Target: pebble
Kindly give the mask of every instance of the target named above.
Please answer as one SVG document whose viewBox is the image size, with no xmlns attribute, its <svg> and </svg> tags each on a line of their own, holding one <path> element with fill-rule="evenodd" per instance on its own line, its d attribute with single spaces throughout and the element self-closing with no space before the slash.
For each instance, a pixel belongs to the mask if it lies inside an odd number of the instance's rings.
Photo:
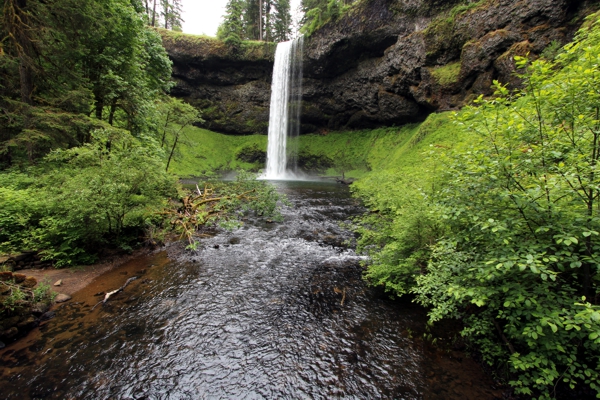
<svg viewBox="0 0 600 400">
<path fill-rule="evenodd" d="M 54 283 L 54 286 L 61 286 L 62 284 L 62 279 L 59 280 Z"/>
</svg>

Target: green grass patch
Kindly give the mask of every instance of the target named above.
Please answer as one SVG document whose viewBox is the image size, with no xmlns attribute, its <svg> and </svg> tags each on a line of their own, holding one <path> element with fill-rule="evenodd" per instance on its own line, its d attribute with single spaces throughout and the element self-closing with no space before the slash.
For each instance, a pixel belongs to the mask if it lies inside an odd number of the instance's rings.
<svg viewBox="0 0 600 400">
<path fill-rule="evenodd" d="M 242 148 L 255 145 L 266 151 L 267 137 L 263 135 L 237 136 L 225 135 L 192 126 L 184 128 L 183 135 L 183 142 L 177 154 L 170 167 L 170 171 L 181 177 L 202 176 L 213 174 L 217 172 L 241 169 L 248 170 L 257 170 L 265 166 L 244 162 L 236 159 L 236 155 Z"/>
<path fill-rule="evenodd" d="M 371 175 L 371 171 L 398 170 L 405 168 L 422 168 L 424 160 L 422 152 L 434 149 L 442 149 L 455 145 L 458 140 L 449 113 L 432 114 L 424 123 L 411 124 L 400 127 L 390 127 L 371 130 L 331 132 L 326 135 L 313 134 L 303 135 L 289 142 L 291 148 L 297 146 L 300 155 L 309 155 L 331 159 L 333 166 L 325 171 L 325 175 L 334 176 L 343 175 L 354 178 L 366 178 Z M 170 171 L 181 177 L 204 176 L 219 172 L 241 169 L 253 171 L 257 171 L 264 168 L 264 164 L 257 162 L 251 163 L 240 160 L 236 157 L 245 150 L 261 150 L 267 152 L 267 135 L 238 136 L 226 135 L 195 127 L 186 127 L 183 133 L 183 142 L 171 164 Z"/>
</svg>

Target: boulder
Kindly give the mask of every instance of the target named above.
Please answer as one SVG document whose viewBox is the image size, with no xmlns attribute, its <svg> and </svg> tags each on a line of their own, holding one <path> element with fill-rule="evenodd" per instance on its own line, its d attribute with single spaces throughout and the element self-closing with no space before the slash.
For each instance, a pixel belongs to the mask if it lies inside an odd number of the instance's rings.
<svg viewBox="0 0 600 400">
<path fill-rule="evenodd" d="M 9 281 L 13 279 L 13 273 L 9 271 L 3 271 L 1 272 L 0 273 L 0 281 Z"/>
</svg>

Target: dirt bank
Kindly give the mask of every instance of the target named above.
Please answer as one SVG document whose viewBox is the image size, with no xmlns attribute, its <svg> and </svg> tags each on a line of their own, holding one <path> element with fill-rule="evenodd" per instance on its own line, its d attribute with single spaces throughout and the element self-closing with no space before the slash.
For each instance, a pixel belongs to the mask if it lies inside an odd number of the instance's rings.
<svg viewBox="0 0 600 400">
<path fill-rule="evenodd" d="M 17 272 L 36 278 L 38 284 L 42 282 L 50 284 L 54 292 L 71 295 L 81 290 L 91 283 L 95 278 L 133 259 L 150 253 L 149 248 L 143 248 L 135 251 L 130 254 L 123 254 L 111 256 L 96 264 L 69 268 L 59 269 L 47 268 L 49 269 L 24 269 Z M 63 281 L 60 286 L 52 286 L 59 280 Z"/>
</svg>

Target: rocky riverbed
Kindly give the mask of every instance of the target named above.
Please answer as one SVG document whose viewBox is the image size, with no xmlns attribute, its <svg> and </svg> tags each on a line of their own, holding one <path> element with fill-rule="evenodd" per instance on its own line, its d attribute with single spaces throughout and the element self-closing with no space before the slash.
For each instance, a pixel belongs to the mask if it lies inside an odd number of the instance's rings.
<svg viewBox="0 0 600 400">
<path fill-rule="evenodd" d="M 270 223 L 249 217 L 242 228 L 203 239 L 197 251 L 186 251 L 176 243 L 156 253 L 138 257 L 107 272 L 76 293 L 70 301 L 54 307 L 56 317 L 40 325 L 26 337 L 0 351 L 0 384 L 6 399 L 51 398 L 266 398 L 306 397 L 317 398 L 494 399 L 503 395 L 492 380 L 444 334 L 425 331 L 425 311 L 407 301 L 393 301 L 376 288 L 368 288 L 362 278 L 361 256 L 352 251 L 353 234 L 339 225 L 364 209 L 350 196 L 346 185 L 319 182 L 279 183 L 279 190 L 287 194 L 292 205 L 283 207 L 283 223 Z M 129 280 L 130 284 L 103 304 L 97 304 Z M 431 346 L 429 335 L 436 337 L 441 346 Z"/>
</svg>

